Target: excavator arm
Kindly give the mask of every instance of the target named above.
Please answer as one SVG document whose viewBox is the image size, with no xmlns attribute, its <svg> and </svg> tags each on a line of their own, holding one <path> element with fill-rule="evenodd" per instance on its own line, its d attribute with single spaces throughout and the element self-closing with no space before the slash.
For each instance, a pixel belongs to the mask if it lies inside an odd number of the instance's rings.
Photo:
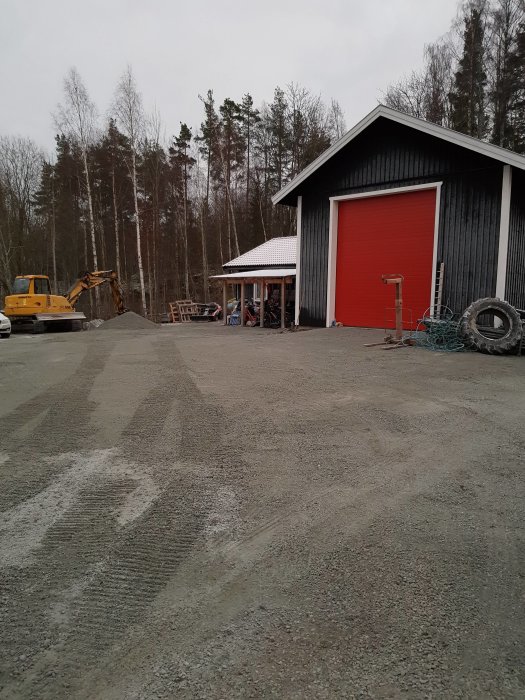
<svg viewBox="0 0 525 700">
<path fill-rule="evenodd" d="M 83 292 L 107 283 L 110 287 L 115 308 L 118 315 L 125 313 L 127 309 L 124 304 L 122 290 L 117 275 L 116 271 L 96 271 L 92 272 L 86 272 L 82 274 L 65 296 L 73 308 L 74 308 L 79 298 Z"/>
</svg>

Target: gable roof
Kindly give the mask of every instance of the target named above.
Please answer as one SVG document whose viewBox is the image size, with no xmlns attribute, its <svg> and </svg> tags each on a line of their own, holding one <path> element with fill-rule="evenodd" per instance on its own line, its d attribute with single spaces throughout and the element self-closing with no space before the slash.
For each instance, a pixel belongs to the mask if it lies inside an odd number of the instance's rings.
<svg viewBox="0 0 525 700">
<path fill-rule="evenodd" d="M 509 165 L 525 170 L 525 156 L 514 152 L 479 140 L 475 138 L 392 109 L 383 105 L 379 105 L 336 142 L 272 197 L 272 201 L 275 205 L 281 201 L 319 168 L 375 121 L 382 117 L 476 152 Z"/>
<path fill-rule="evenodd" d="M 297 236 L 287 236 L 285 237 L 277 237 L 269 240 L 255 248 L 224 264 L 222 268 L 241 267 L 258 267 L 262 266 L 266 267 L 275 265 L 288 266 L 296 266 L 296 258 Z"/>
</svg>

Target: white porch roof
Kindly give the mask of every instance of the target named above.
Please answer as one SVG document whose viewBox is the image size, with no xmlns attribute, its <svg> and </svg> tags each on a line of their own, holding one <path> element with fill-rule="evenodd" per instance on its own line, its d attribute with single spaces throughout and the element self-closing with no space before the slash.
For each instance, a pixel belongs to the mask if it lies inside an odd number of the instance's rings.
<svg viewBox="0 0 525 700">
<path fill-rule="evenodd" d="M 251 250 L 226 263 L 222 268 L 237 267 L 252 267 L 280 265 L 296 266 L 296 260 L 297 236 L 286 236 L 273 238 Z"/>
</svg>

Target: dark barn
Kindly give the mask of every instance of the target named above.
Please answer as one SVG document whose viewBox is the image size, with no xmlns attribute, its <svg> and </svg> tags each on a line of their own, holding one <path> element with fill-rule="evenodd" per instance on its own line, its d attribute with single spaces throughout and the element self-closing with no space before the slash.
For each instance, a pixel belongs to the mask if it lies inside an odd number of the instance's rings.
<svg viewBox="0 0 525 700">
<path fill-rule="evenodd" d="M 334 319 L 348 326 L 384 327 L 393 291 L 381 283 L 381 274 L 403 274 L 403 293 L 405 310 L 414 320 L 436 304 L 437 288 L 441 286 L 442 302 L 459 314 L 472 302 L 483 297 L 501 297 L 519 308 L 525 308 L 525 157 L 380 105 L 273 197 L 275 203 L 297 207 L 297 269 L 296 322 L 305 325 L 330 325 Z"/>
</svg>

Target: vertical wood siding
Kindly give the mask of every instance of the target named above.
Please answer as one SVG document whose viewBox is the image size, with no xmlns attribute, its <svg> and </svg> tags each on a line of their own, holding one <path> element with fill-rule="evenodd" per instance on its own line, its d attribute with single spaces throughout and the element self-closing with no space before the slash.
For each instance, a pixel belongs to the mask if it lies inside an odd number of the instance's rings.
<svg viewBox="0 0 525 700">
<path fill-rule="evenodd" d="M 501 196 L 502 164 L 485 157 L 384 119 L 380 119 L 337 154 L 295 192 L 291 203 L 299 193 L 303 196 L 303 209 L 301 255 L 301 324 L 324 325 L 326 312 L 327 266 L 329 220 L 329 197 L 390 188 L 442 181 L 438 251 L 438 261 L 445 262 L 444 302 L 456 312 L 461 312 L 476 298 L 495 295 Z"/>
</svg>

